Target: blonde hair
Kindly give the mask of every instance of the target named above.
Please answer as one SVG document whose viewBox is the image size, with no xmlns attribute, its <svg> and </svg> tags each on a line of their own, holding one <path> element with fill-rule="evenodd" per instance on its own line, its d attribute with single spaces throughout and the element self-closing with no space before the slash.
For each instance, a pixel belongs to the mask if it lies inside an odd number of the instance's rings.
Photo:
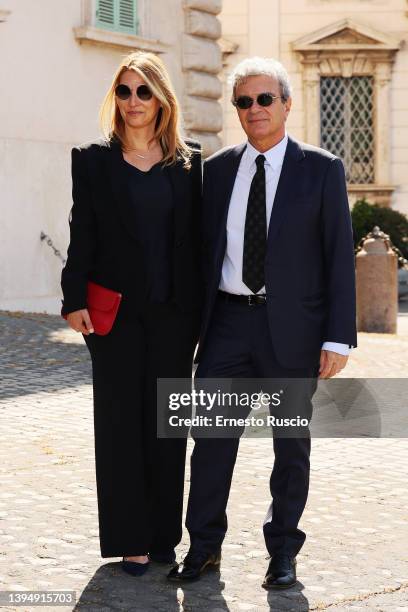
<svg viewBox="0 0 408 612">
<path fill-rule="evenodd" d="M 174 164 L 177 160 L 182 159 L 184 168 L 191 168 L 191 159 L 193 151 L 185 142 L 180 133 L 180 107 L 166 67 L 160 58 L 151 52 L 134 52 L 125 57 L 119 66 L 115 74 L 111 85 L 102 103 L 99 114 L 99 121 L 101 130 L 105 138 L 109 140 L 113 138 L 117 139 L 125 151 L 127 147 L 125 132 L 125 125 L 116 102 L 115 89 L 118 84 L 123 73 L 129 70 L 133 70 L 143 79 L 154 95 L 159 100 L 161 107 L 157 116 L 155 130 L 155 138 L 160 142 L 163 152 L 163 162 L 167 165 Z"/>
</svg>

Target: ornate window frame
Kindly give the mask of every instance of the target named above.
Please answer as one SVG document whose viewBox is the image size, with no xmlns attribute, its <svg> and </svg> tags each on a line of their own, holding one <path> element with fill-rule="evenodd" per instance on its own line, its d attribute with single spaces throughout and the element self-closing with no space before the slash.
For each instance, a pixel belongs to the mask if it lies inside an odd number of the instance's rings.
<svg viewBox="0 0 408 612">
<path fill-rule="evenodd" d="M 386 206 L 390 205 L 391 196 L 395 188 L 390 183 L 390 86 L 392 66 L 397 52 L 401 44 L 389 35 L 347 18 L 325 27 L 294 41 L 291 48 L 299 55 L 303 70 L 305 125 L 305 140 L 311 144 L 320 146 L 320 76 L 372 76 L 374 81 L 374 139 L 375 173 L 374 184 L 361 185 L 349 184 L 348 189 L 352 201 L 364 196 L 370 200 Z"/>
</svg>

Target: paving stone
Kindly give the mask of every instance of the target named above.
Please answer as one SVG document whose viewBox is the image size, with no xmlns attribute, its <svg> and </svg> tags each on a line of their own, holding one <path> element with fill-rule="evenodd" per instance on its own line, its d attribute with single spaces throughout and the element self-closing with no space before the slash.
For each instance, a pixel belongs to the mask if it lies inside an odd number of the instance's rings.
<svg viewBox="0 0 408 612">
<path fill-rule="evenodd" d="M 147 574 L 138 580 L 121 572 L 118 559 L 101 559 L 99 552 L 93 440 L 91 365 L 82 337 L 69 330 L 59 317 L 0 312 L 0 406 L 2 443 L 0 447 L 0 588 L 11 590 L 76 590 L 79 611 L 210 612 L 249 610 L 276 612 L 318 610 L 378 610 L 400 612 L 408 611 L 408 542 L 407 491 L 408 441 L 400 438 L 334 439 L 317 438 L 312 441 L 311 493 L 301 525 L 309 535 L 298 559 L 298 584 L 287 592 L 265 592 L 260 586 L 268 563 L 261 527 L 269 502 L 269 476 L 274 457 L 270 439 L 242 439 L 229 501 L 229 525 L 220 572 L 209 572 L 201 581 L 178 589 L 164 580 L 169 568 L 152 565 Z M 399 319 L 398 335 L 360 334 L 358 346 L 340 377 L 408 377 L 408 306 L 404 304 Z M 186 532 L 177 552 L 180 559 L 188 550 L 188 540 Z M 32 610 L 49 612 L 50 607 L 36 607 Z M 23 612 L 23 608 L 1 608 Z M 189 440 L 188 455 L 193 449 Z"/>
</svg>

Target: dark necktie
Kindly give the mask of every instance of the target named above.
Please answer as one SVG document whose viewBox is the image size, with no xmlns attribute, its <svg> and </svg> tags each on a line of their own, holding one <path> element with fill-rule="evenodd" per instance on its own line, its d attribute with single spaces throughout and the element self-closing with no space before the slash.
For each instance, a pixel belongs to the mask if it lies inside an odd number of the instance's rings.
<svg viewBox="0 0 408 612">
<path fill-rule="evenodd" d="M 256 159 L 257 170 L 252 180 L 248 200 L 245 223 L 243 255 L 243 265 L 242 278 L 244 283 L 253 293 L 257 293 L 265 284 L 264 273 L 267 233 L 266 212 L 265 172 L 264 165 L 265 157 L 259 154 Z"/>
</svg>

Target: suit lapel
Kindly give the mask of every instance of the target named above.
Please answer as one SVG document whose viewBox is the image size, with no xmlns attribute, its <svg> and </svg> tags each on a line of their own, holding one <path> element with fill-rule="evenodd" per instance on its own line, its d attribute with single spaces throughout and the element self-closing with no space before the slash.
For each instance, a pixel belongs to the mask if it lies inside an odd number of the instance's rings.
<svg viewBox="0 0 408 612">
<path fill-rule="evenodd" d="M 278 184 L 272 209 L 269 225 L 268 236 L 267 241 L 269 249 L 282 224 L 288 213 L 297 190 L 299 182 L 297 179 L 300 170 L 299 163 L 305 156 L 298 143 L 289 137 Z"/>
<path fill-rule="evenodd" d="M 222 169 L 222 176 L 220 182 L 216 187 L 216 195 L 217 203 L 216 210 L 219 211 L 218 223 L 219 233 L 217 241 L 217 251 L 218 257 L 223 257 L 226 246 L 226 229 L 229 206 L 230 201 L 236 177 L 242 156 L 246 148 L 246 143 L 243 143 L 226 152 Z"/>
<path fill-rule="evenodd" d="M 116 141 L 111 141 L 106 158 L 106 162 L 105 167 L 107 172 L 119 215 L 126 231 L 128 231 L 135 240 L 138 240 L 136 224 L 136 219 L 134 213 L 134 204 L 130 190 L 128 169 L 127 169 L 124 161 L 120 144 Z"/>
<path fill-rule="evenodd" d="M 297 184 L 296 177 L 299 171 L 298 163 L 304 158 L 304 152 L 296 141 L 289 137 L 281 172 L 276 192 L 270 220 L 268 235 L 268 247 L 278 232 L 290 207 L 291 198 L 296 192 Z M 226 152 L 223 168 L 223 180 L 217 188 L 217 210 L 219 210 L 219 224 L 220 232 L 218 237 L 217 248 L 218 253 L 224 254 L 226 242 L 226 228 L 229 205 L 236 177 L 241 159 L 246 147 L 246 143 L 243 143 Z"/>
<path fill-rule="evenodd" d="M 175 230 L 174 240 L 177 242 L 183 238 L 187 231 L 187 225 L 189 217 L 188 213 L 189 209 L 188 203 L 191 191 L 186 190 L 190 184 L 187 172 L 183 167 L 183 161 L 177 161 L 176 164 L 170 166 L 166 166 L 164 170 L 169 178 L 172 187 L 175 216 L 174 226 Z"/>
</svg>

